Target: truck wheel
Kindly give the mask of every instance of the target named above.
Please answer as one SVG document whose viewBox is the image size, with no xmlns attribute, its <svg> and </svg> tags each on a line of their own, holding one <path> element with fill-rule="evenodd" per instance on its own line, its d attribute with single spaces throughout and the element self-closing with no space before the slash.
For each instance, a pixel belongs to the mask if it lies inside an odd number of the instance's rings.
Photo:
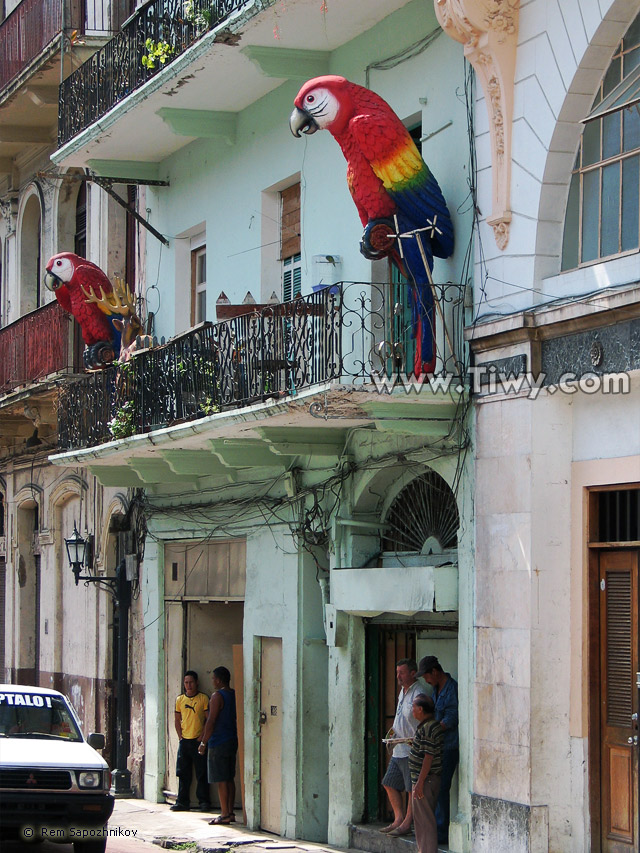
<svg viewBox="0 0 640 853">
<path fill-rule="evenodd" d="M 73 842 L 73 847 L 74 853 L 105 853 L 107 840 L 106 837 L 104 839 L 88 841 L 77 841 Z"/>
</svg>

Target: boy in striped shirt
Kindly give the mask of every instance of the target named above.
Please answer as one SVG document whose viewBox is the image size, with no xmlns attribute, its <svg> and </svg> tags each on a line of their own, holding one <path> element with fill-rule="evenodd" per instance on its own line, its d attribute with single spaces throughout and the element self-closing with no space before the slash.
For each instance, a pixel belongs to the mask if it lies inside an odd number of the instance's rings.
<svg viewBox="0 0 640 853">
<path fill-rule="evenodd" d="M 435 707 L 432 699 L 426 695 L 422 694 L 415 697 L 412 704 L 412 713 L 418 724 L 409 755 L 409 769 L 411 777 L 413 805 L 413 816 L 418 853 L 438 853 L 437 831 L 435 808 L 440 787 L 440 778 L 442 771 L 443 738 L 444 732 L 434 715 Z"/>
</svg>

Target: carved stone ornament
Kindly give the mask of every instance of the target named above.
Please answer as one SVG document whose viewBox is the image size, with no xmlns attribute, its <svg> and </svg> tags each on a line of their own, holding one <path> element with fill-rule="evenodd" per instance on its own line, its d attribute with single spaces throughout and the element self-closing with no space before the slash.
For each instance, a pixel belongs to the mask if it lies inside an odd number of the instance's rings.
<svg viewBox="0 0 640 853">
<path fill-rule="evenodd" d="M 590 350 L 590 359 L 593 367 L 597 367 L 601 366 L 604 358 L 604 350 L 602 345 L 600 341 L 596 340 L 592 343 Z"/>
<path fill-rule="evenodd" d="M 497 247 L 504 251 L 508 243 L 511 218 L 510 199 L 511 164 L 511 135 L 514 95 L 514 82 L 520 0 L 434 0 L 436 15 L 444 31 L 453 39 L 464 45 L 464 53 L 476 72 L 484 93 L 489 117 L 492 157 L 493 210 L 487 221 L 493 228 Z"/>
</svg>

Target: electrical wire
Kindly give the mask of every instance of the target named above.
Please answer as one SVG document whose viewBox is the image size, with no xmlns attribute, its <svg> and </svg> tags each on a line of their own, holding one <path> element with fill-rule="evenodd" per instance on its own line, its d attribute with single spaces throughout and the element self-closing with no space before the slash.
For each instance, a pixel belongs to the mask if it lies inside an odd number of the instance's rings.
<svg viewBox="0 0 640 853">
<path fill-rule="evenodd" d="M 390 70 L 411 59 L 419 55 L 427 49 L 443 32 L 439 25 L 427 35 L 396 54 L 381 60 L 369 64 L 365 69 L 365 84 L 368 89 L 370 86 L 370 72 L 374 70 Z"/>
</svg>

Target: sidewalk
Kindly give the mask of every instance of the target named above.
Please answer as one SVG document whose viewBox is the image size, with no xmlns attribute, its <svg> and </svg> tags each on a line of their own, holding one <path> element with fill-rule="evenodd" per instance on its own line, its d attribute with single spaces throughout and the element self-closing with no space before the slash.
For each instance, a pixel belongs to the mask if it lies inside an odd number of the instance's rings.
<svg viewBox="0 0 640 853">
<path fill-rule="evenodd" d="M 139 799 L 116 799 L 113 814 L 109 822 L 109 828 L 113 833 L 118 832 L 123 836 L 153 843 L 166 848 L 181 844 L 181 849 L 190 842 L 195 844 L 195 849 L 204 853 L 228 853 L 233 848 L 241 847 L 242 853 L 262 853 L 269 850 L 286 850 L 292 853 L 345 853 L 344 848 L 336 848 L 309 842 L 293 841 L 266 833 L 256 833 L 246 829 L 242 824 L 211 826 L 207 823 L 217 813 L 185 812 L 171 812 L 169 804 L 161 804 Z"/>
</svg>

